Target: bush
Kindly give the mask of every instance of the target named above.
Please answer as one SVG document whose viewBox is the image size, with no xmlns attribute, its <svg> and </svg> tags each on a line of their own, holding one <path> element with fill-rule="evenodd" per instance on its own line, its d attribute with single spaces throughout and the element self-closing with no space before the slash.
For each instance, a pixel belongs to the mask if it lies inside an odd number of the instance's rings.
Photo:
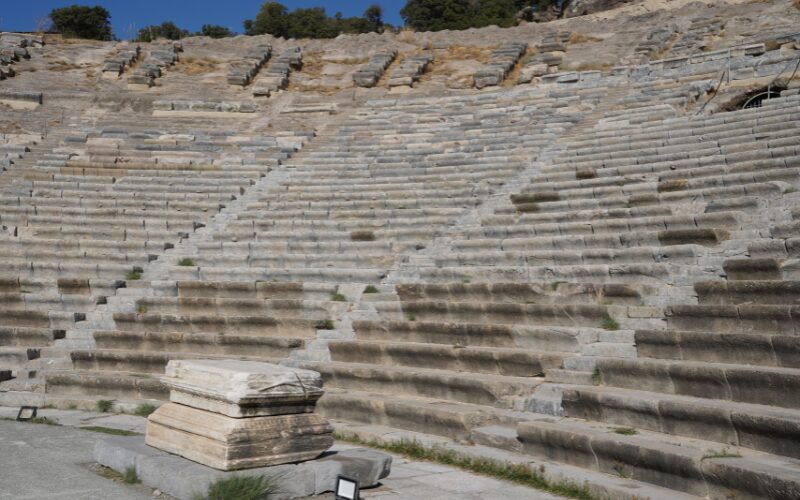
<svg viewBox="0 0 800 500">
<path fill-rule="evenodd" d="M 329 17 L 323 7 L 305 8 L 300 8 L 290 11 L 281 3 L 274 1 L 270 1 L 263 4 L 254 20 L 248 20 L 244 21 L 245 34 L 250 35 L 270 34 L 276 37 L 291 38 L 333 38 L 342 33 L 382 32 L 386 26 L 382 19 L 382 10 L 380 6 L 375 4 L 367 8 L 362 17 L 344 17 L 338 11 L 333 17 Z"/>
<path fill-rule="evenodd" d="M 192 35 L 188 30 L 181 29 L 171 21 L 166 21 L 159 25 L 151 25 L 140 29 L 136 38 L 136 42 L 151 42 L 158 39 L 178 40 Z"/>
<path fill-rule="evenodd" d="M 338 292 L 336 292 L 331 295 L 331 301 L 343 302 L 346 301 L 346 297 L 342 294 Z"/>
<path fill-rule="evenodd" d="M 135 484 L 140 482 L 135 466 L 131 465 L 126 468 L 122 478 L 126 484 Z"/>
<path fill-rule="evenodd" d="M 96 407 L 99 412 L 104 413 L 108 412 L 113 409 L 114 404 L 113 401 L 107 400 L 98 400 L 96 403 Z"/>
<path fill-rule="evenodd" d="M 263 500 L 271 493 L 275 491 L 275 486 L 271 479 L 263 476 L 258 477 L 254 476 L 250 477 L 239 476 L 218 480 L 211 484 L 206 495 L 196 495 L 193 500 Z"/>
<path fill-rule="evenodd" d="M 154 405 L 145 403 L 146 404 L 141 404 L 137 406 L 134 412 L 136 415 L 147 418 L 151 414 L 157 409 Z"/>
<path fill-rule="evenodd" d="M 141 279 L 141 273 L 137 271 L 131 271 L 126 274 L 126 280 L 133 281 Z"/>
<path fill-rule="evenodd" d="M 69 7 L 53 9 L 49 16 L 52 23 L 50 29 L 61 33 L 66 37 L 110 41 L 112 37 L 112 30 L 110 22 L 111 15 L 108 10 L 100 6 L 93 7 L 74 5 Z"/>
<path fill-rule="evenodd" d="M 333 330 L 335 329 L 335 325 L 332 319 L 326 319 L 325 320 L 321 320 L 319 321 L 315 324 L 315 328 L 321 330 Z"/>
<path fill-rule="evenodd" d="M 190 258 L 183 258 L 179 260 L 178 265 L 178 266 L 187 267 L 193 267 L 196 265 L 194 261 Z"/>
<path fill-rule="evenodd" d="M 380 293 L 379 292 L 379 290 L 373 285 L 369 285 L 364 289 L 363 293 L 368 294 Z"/>
<path fill-rule="evenodd" d="M 234 36 L 234 34 L 229 28 L 218 25 L 203 25 L 200 34 L 208 37 L 217 39 L 221 38 L 225 38 Z"/>
</svg>

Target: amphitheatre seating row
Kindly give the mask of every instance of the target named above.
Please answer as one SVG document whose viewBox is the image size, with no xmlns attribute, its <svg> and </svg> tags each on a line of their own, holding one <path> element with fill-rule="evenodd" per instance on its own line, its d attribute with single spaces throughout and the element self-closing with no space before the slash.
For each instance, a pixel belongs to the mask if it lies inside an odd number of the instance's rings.
<svg viewBox="0 0 800 500">
<path fill-rule="evenodd" d="M 147 55 L 127 79 L 128 87 L 134 89 L 145 88 L 149 88 L 155 85 L 155 81 L 163 75 L 164 70 L 174 65 L 179 60 L 179 52 L 183 52 L 182 44 L 177 42 L 162 44 L 151 44 Z"/>
<path fill-rule="evenodd" d="M 502 84 L 505 79 L 528 49 L 527 43 L 519 42 L 511 42 L 503 45 L 491 52 L 489 63 L 475 73 L 474 78 L 474 85 L 478 90 L 489 86 L 496 86 Z"/>
<path fill-rule="evenodd" d="M 381 290 L 367 301 L 378 311 L 378 318 L 353 322 L 357 340 L 330 340 L 331 362 L 305 364 L 322 372 L 328 389 L 320 408 L 333 418 L 400 428 L 501 447 L 612 474 L 621 469 L 628 477 L 702 496 L 722 492 L 776 498 L 762 484 L 783 484 L 787 491 L 798 492 L 797 438 L 800 405 L 792 395 L 800 379 L 797 351 L 796 260 L 776 253 L 771 263 L 741 258 L 754 244 L 791 248 L 800 210 L 780 211 L 797 203 L 793 193 L 800 182 L 800 153 L 795 140 L 800 98 L 774 99 L 766 107 L 695 119 L 669 116 L 621 126 L 618 120 L 575 139 L 526 186 L 476 226 L 461 225 L 447 236 L 450 243 L 427 270 L 416 260 L 399 279 L 408 283 Z M 563 416 L 556 420 L 518 411 L 551 412 Z M 741 473 L 759 476 L 758 482 L 741 482 Z M 621 452 L 632 445 L 642 452 Z M 774 221 L 764 232 L 764 221 Z"/>
<path fill-rule="evenodd" d="M 383 75 L 385 71 L 397 57 L 397 49 L 385 49 L 371 56 L 368 62 L 357 70 L 353 75 L 353 80 L 356 85 L 360 87 L 374 87 Z"/>
<path fill-rule="evenodd" d="M 263 73 L 258 78 L 254 83 L 253 94 L 256 97 L 268 97 L 273 93 L 284 89 L 288 86 L 290 74 L 292 70 L 302 67 L 302 49 L 298 46 L 286 48 L 276 59 L 271 62 Z"/>
<path fill-rule="evenodd" d="M 118 49 L 104 61 L 102 71 L 104 77 L 108 77 L 117 78 L 125 72 L 125 70 L 131 68 L 138 61 L 141 54 L 141 48 L 138 44 L 132 47 L 124 46 Z"/>
<path fill-rule="evenodd" d="M 72 345 L 71 336 L 92 311 L 104 306 L 126 286 L 136 288 L 145 285 L 137 281 L 147 266 L 188 236 L 205 226 L 211 217 L 241 195 L 243 191 L 302 146 L 306 134 L 253 138 L 228 132 L 211 132 L 200 129 L 178 132 L 154 128 L 142 129 L 134 116 L 129 124 L 118 118 L 113 126 L 88 129 L 82 134 L 72 134 L 53 147 L 28 154 L 20 164 L 10 166 L 0 189 L 3 205 L 2 224 L 13 229 L 0 235 L 0 244 L 6 256 L 0 277 L 4 284 L 0 300 L 0 316 L 9 330 L 0 337 L 0 346 L 17 385 L 23 387 L 38 376 L 36 363 L 61 354 L 61 344 Z M 57 358 L 55 368 L 76 365 Z M 32 348 L 37 356 L 24 358 Z"/>
<path fill-rule="evenodd" d="M 571 36 L 571 32 L 561 32 L 545 36 L 542 41 L 536 48 L 535 55 L 529 59 L 521 71 L 517 83 L 530 83 L 534 78 L 558 72 L 558 68 L 562 64 L 563 56 L 567 49 L 566 44 Z"/>
<path fill-rule="evenodd" d="M 272 49 L 271 45 L 267 44 L 250 48 L 242 59 L 231 62 L 227 78 L 229 84 L 243 87 L 248 85 L 255 77 L 263 66 L 267 63 L 272 53 Z"/>
<path fill-rule="evenodd" d="M 421 77 L 429 66 L 434 60 L 433 55 L 428 53 L 422 53 L 405 58 L 389 77 L 388 84 L 389 87 L 412 87 Z"/>
</svg>

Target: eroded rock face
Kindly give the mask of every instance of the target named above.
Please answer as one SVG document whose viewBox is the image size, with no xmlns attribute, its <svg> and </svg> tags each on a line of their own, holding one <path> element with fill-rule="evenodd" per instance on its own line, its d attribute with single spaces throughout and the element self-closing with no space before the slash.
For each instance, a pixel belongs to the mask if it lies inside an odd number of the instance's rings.
<svg viewBox="0 0 800 500">
<path fill-rule="evenodd" d="M 564 5 L 562 17 L 567 18 L 585 15 L 616 8 L 630 2 L 630 0 L 568 0 L 566 4 Z"/>
</svg>

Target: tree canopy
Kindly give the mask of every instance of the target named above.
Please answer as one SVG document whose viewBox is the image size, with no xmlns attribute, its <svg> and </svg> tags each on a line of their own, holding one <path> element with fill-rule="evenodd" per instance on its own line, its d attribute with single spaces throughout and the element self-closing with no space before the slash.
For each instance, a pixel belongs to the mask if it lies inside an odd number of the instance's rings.
<svg viewBox="0 0 800 500">
<path fill-rule="evenodd" d="M 68 37 L 108 41 L 112 40 L 112 30 L 110 22 L 111 15 L 108 10 L 100 6 L 89 7 L 89 6 L 72 5 L 68 7 L 53 9 L 49 16 L 52 23 L 52 29 Z"/>
<path fill-rule="evenodd" d="M 192 35 L 188 30 L 179 28 L 174 22 L 166 21 L 161 24 L 148 26 L 140 29 L 137 36 L 136 41 L 141 42 L 150 42 L 159 39 L 178 40 Z"/>
<path fill-rule="evenodd" d="M 536 11 L 552 4 L 560 5 L 562 0 L 408 0 L 400 13 L 407 26 L 419 31 L 438 31 L 446 29 L 457 30 L 495 25 L 502 27 L 514 26 L 517 22 L 516 13 L 527 7 L 533 7 Z"/>
<path fill-rule="evenodd" d="M 231 37 L 235 35 L 229 28 L 218 25 L 212 25 L 206 24 L 202 26 L 200 34 L 201 36 L 205 36 L 213 38 L 224 38 Z"/>
<path fill-rule="evenodd" d="M 254 20 L 244 20 L 245 33 L 249 35 L 269 34 L 277 37 L 292 38 L 333 38 L 342 33 L 355 33 L 378 32 L 383 31 L 385 24 L 382 19 L 383 13 L 381 8 L 378 4 L 370 5 L 361 17 L 343 17 L 341 13 L 336 13 L 333 17 L 329 17 L 323 7 L 305 8 L 299 8 L 289 11 L 287 7 L 277 1 L 268 1 L 263 4 Z"/>
</svg>

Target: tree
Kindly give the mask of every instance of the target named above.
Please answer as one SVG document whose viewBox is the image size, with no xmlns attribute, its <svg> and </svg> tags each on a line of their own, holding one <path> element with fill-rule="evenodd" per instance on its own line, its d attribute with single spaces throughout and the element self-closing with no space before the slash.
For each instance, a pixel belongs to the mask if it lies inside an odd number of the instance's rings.
<svg viewBox="0 0 800 500">
<path fill-rule="evenodd" d="M 437 31 L 445 29 L 464 29 L 469 27 L 469 13 L 468 2 L 461 0 L 408 0 L 406 4 L 399 12 L 407 25 L 419 31 Z"/>
<path fill-rule="evenodd" d="M 100 6 L 93 7 L 75 5 L 68 7 L 53 9 L 49 16 L 52 22 L 52 29 L 68 37 L 108 41 L 112 40 L 112 29 L 110 23 L 111 14 L 108 10 Z"/>
<path fill-rule="evenodd" d="M 519 0 L 408 0 L 400 13 L 407 25 L 419 31 L 437 31 L 447 29 L 457 30 L 492 25 L 497 25 L 503 27 L 513 26 L 516 22 Z"/>
<path fill-rule="evenodd" d="M 289 12 L 285 6 L 275 1 L 270 1 L 263 4 L 255 19 L 244 21 L 245 34 L 250 35 L 270 34 L 277 37 L 292 38 L 333 38 L 342 33 L 364 33 L 374 31 L 383 31 L 385 25 L 382 20 L 382 8 L 378 5 L 373 5 L 367 9 L 362 17 L 344 17 L 338 12 L 332 17 L 327 16 L 324 7 L 306 8 L 299 8 Z"/>
<path fill-rule="evenodd" d="M 254 35 L 269 34 L 278 37 L 288 37 L 288 26 L 289 22 L 288 15 L 288 9 L 283 5 L 278 2 L 271 1 L 263 4 L 254 21 L 249 23 L 249 31 L 247 20 L 245 23 L 245 30 L 248 35 Z"/>
<path fill-rule="evenodd" d="M 378 32 L 383 32 L 384 26 L 382 15 L 382 7 L 378 4 L 372 4 L 367 8 L 363 14 L 363 18 L 365 18 L 368 24 L 369 31 Z"/>
<path fill-rule="evenodd" d="M 203 25 L 201 29 L 201 35 L 213 38 L 225 38 L 234 36 L 234 34 L 229 28 L 218 25 Z"/>
<path fill-rule="evenodd" d="M 159 25 L 154 25 L 145 27 L 139 30 L 136 41 L 141 42 L 150 42 L 158 39 L 179 40 L 189 36 L 192 34 L 187 30 L 181 29 L 174 23 L 170 21 L 166 21 Z"/>
</svg>

